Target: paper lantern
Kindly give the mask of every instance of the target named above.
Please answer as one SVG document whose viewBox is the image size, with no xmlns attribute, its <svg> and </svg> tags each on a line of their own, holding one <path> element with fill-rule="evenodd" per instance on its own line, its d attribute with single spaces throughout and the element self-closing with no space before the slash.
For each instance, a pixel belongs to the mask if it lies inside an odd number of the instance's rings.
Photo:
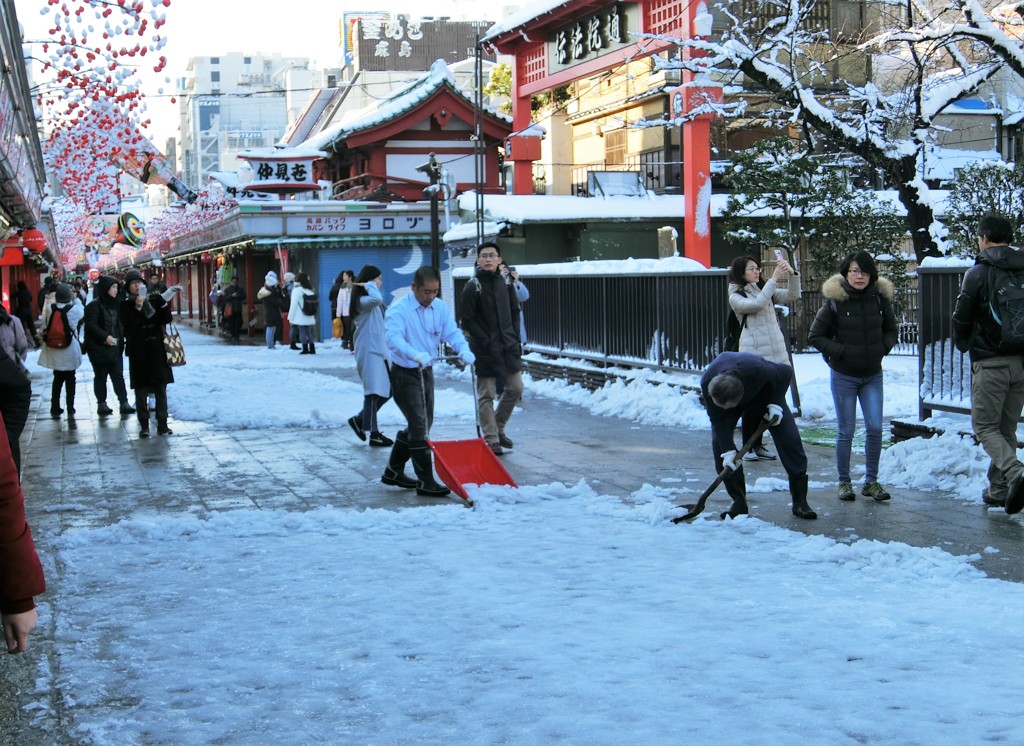
<svg viewBox="0 0 1024 746">
<path fill-rule="evenodd" d="M 209 264 L 212 262 L 213 258 L 212 254 L 209 252 L 203 252 L 200 257 L 201 262 L 205 264 Z"/>
<path fill-rule="evenodd" d="M 37 229 L 33 228 L 22 232 L 22 241 L 29 251 L 35 254 L 42 254 L 46 249 L 46 239 L 44 233 Z"/>
<path fill-rule="evenodd" d="M 88 271 L 88 276 L 91 281 L 95 281 L 99 278 L 100 274 L 99 269 L 93 268 Z"/>
</svg>

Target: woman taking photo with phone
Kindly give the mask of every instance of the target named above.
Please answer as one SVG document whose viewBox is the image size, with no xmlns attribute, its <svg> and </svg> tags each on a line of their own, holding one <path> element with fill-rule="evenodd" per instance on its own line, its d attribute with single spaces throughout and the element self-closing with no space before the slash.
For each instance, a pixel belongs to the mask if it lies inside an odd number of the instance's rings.
<svg viewBox="0 0 1024 746">
<path fill-rule="evenodd" d="M 751 256 L 741 256 L 733 260 L 729 272 L 729 305 L 741 324 L 738 351 L 754 354 L 774 363 L 790 365 L 789 352 L 778 320 L 775 305 L 793 303 L 801 297 L 800 274 L 794 273 L 788 262 L 780 257 L 772 276 L 766 281 L 761 280 L 762 265 L 759 260 Z M 765 412 L 744 412 L 742 420 L 743 443 L 747 441 L 755 431 Z M 743 458 L 748 461 L 776 459 L 759 440 Z M 779 285 L 788 278 L 788 285 Z"/>
</svg>

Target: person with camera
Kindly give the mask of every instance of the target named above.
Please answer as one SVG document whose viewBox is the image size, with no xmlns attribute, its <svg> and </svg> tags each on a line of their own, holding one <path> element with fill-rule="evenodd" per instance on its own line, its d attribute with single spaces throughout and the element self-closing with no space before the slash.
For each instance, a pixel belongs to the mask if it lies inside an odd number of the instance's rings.
<svg viewBox="0 0 1024 746">
<path fill-rule="evenodd" d="M 150 412 L 148 398 L 150 394 L 154 395 L 158 435 L 172 435 L 168 424 L 167 385 L 174 382 L 173 370 L 169 364 L 163 342 L 163 327 L 173 321 L 169 302 L 182 288 L 177 284 L 160 293 L 147 293 L 141 273 L 133 269 L 126 273 L 124 279 L 127 295 L 120 308 L 122 326 L 124 331 L 129 368 L 130 387 L 135 391 L 137 416 L 140 424 L 140 438 L 149 438 Z"/>
</svg>

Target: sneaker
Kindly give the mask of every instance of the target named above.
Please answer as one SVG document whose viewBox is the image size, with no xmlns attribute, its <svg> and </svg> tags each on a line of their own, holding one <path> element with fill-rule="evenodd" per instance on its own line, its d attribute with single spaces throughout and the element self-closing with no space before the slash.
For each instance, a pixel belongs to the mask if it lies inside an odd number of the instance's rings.
<svg viewBox="0 0 1024 746">
<path fill-rule="evenodd" d="M 856 495 L 851 482 L 846 481 L 844 482 L 840 482 L 838 488 L 838 498 L 842 501 L 855 501 Z"/>
<path fill-rule="evenodd" d="M 358 416 L 352 416 L 347 421 L 357 437 L 362 441 L 366 441 L 366 435 Z"/>
<path fill-rule="evenodd" d="M 509 449 L 513 448 L 513 441 L 509 438 L 503 433 L 499 433 L 498 441 L 501 446 L 506 449 Z"/>
<path fill-rule="evenodd" d="M 991 507 L 1005 507 L 1006 503 L 1006 496 L 998 497 L 992 495 L 989 488 L 984 488 L 981 495 L 984 505 Z"/>
<path fill-rule="evenodd" d="M 373 431 L 369 437 L 369 445 L 373 447 L 390 447 L 394 445 L 394 441 L 378 431 Z"/>
<path fill-rule="evenodd" d="M 100 402 L 97 407 L 97 413 L 101 416 L 105 416 L 113 414 L 113 409 L 108 406 L 105 402 Z"/>
<path fill-rule="evenodd" d="M 878 481 L 865 483 L 862 490 L 862 495 L 872 497 L 875 501 L 882 502 L 888 501 L 892 498 L 890 494 Z"/>
<path fill-rule="evenodd" d="M 167 435 L 168 436 L 173 434 L 173 432 L 168 426 L 164 425 L 165 426 L 158 427 L 157 431 L 158 435 L 163 436 Z"/>
<path fill-rule="evenodd" d="M 501 444 L 496 442 L 497 443 L 489 443 L 487 444 L 491 451 L 496 455 L 504 455 L 504 450 Z"/>
<path fill-rule="evenodd" d="M 743 460 L 749 461 L 768 460 L 775 460 L 776 456 L 770 452 L 762 445 L 754 448 L 749 451 L 743 456 Z"/>
<path fill-rule="evenodd" d="M 742 460 L 747 461 L 753 462 L 758 460 L 758 455 L 754 450 L 750 450 L 743 455 Z"/>
<path fill-rule="evenodd" d="M 150 432 L 148 428 L 145 428 L 140 430 L 139 437 L 145 439 L 150 437 Z"/>
<path fill-rule="evenodd" d="M 136 413 L 136 409 L 132 406 L 126 402 L 121 402 L 119 409 L 119 413 L 122 415 L 128 415 Z"/>
</svg>

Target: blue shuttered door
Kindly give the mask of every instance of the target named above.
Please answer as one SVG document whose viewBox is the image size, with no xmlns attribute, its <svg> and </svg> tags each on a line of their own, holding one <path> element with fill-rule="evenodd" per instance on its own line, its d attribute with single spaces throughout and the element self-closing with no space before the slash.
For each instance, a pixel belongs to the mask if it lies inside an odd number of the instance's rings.
<svg viewBox="0 0 1024 746">
<path fill-rule="evenodd" d="M 335 279 L 343 270 L 352 270 L 356 276 L 364 265 L 371 264 L 381 268 L 383 279 L 382 294 L 387 305 L 393 304 L 394 300 L 407 292 L 417 269 L 430 263 L 429 244 L 408 244 L 393 246 L 372 246 L 325 249 L 319 250 L 319 269 L 317 281 L 317 292 L 321 300 L 318 321 L 321 339 L 332 338 L 328 296 Z"/>
</svg>

